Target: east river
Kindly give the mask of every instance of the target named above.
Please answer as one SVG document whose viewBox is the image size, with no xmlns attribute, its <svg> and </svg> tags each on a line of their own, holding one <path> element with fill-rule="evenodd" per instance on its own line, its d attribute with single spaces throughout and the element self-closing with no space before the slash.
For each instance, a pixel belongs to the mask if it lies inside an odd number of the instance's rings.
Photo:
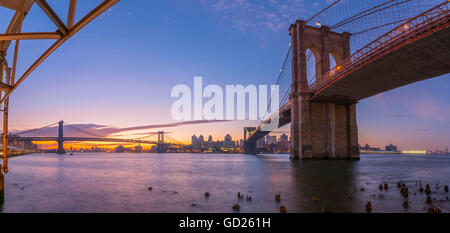
<svg viewBox="0 0 450 233">
<path fill-rule="evenodd" d="M 288 155 L 193 154 L 182 154 L 82 153 L 73 155 L 35 154 L 9 159 L 10 171 L 6 176 L 5 185 L 5 204 L 0 208 L 0 212 L 160 212 L 202 213 L 217 212 L 231 213 L 234 204 L 240 204 L 240 213 L 280 212 L 280 205 L 286 206 L 287 212 L 322 212 L 325 208 L 330 212 L 346 213 L 351 212 L 365 212 L 366 202 L 371 202 L 372 212 L 390 212 L 401 213 L 405 212 L 424 213 L 431 207 L 439 207 L 445 213 L 450 212 L 449 193 L 444 190 L 445 185 L 450 185 L 450 155 L 361 155 L 361 161 L 290 161 Z M 427 195 L 419 190 L 420 185 L 430 184 L 432 204 L 426 203 Z M 408 198 L 404 197 L 397 186 L 399 182 L 408 188 Z M 379 190 L 379 184 L 388 184 L 388 189 Z M 277 202 L 274 197 L 280 193 L 281 201 Z M 237 197 L 238 191 L 245 197 L 241 199 Z M 403 206 L 405 200 L 409 205 L 408 209 Z M 209 198 L 204 197 L 205 192 L 209 192 Z"/>
</svg>

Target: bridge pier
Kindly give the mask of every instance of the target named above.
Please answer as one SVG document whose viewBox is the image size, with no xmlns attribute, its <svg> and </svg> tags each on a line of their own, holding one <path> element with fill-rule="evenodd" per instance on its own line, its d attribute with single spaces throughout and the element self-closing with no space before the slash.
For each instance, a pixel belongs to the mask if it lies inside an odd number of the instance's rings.
<svg viewBox="0 0 450 233">
<path fill-rule="evenodd" d="M 257 154 L 257 142 L 255 141 L 249 141 L 247 135 L 249 135 L 255 131 L 256 129 L 256 127 L 245 127 L 244 130 L 244 143 L 243 152 L 246 154 Z"/>
<path fill-rule="evenodd" d="M 291 127 L 297 126 L 298 129 L 297 134 L 293 134 L 293 139 L 297 143 L 292 149 L 291 157 L 294 159 L 303 159 L 307 160 L 314 159 L 331 159 L 335 160 L 350 159 L 359 159 L 358 136 L 356 117 L 356 104 L 343 104 L 312 102 L 303 100 L 300 107 L 301 109 L 296 122 L 292 122 Z"/>
<path fill-rule="evenodd" d="M 323 75 L 330 70 L 330 61 L 329 56 L 332 54 L 338 66 L 344 59 L 350 55 L 350 33 L 337 33 L 330 31 L 330 27 L 324 26 L 318 28 L 309 26 L 303 21 L 298 21 L 290 27 L 290 34 L 292 38 L 292 92 L 290 99 L 292 104 L 291 115 L 291 158 L 296 159 L 359 159 L 358 136 L 356 117 L 356 103 L 341 97 L 338 97 L 327 100 L 317 100 L 313 99 L 313 93 L 310 92 L 307 77 L 307 72 L 306 68 L 307 64 L 306 52 L 309 48 L 316 58 L 316 81 L 320 81 Z"/>
<path fill-rule="evenodd" d="M 57 139 L 58 145 L 57 154 L 65 154 L 65 151 L 63 145 L 64 140 L 63 133 L 63 121 L 61 121 L 59 122 L 58 131 L 58 141 Z"/>
<path fill-rule="evenodd" d="M 245 154 L 249 154 L 256 155 L 258 153 L 257 150 L 257 143 L 255 142 L 245 142 L 244 147 L 244 152 Z"/>
</svg>

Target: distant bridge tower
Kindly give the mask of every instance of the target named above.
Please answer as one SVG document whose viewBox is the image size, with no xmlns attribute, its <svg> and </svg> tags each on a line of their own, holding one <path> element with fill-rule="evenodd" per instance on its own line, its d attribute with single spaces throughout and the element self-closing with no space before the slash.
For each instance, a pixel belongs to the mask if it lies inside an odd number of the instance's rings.
<svg viewBox="0 0 450 233">
<path fill-rule="evenodd" d="M 63 123 L 65 122 L 61 121 L 59 122 L 58 131 L 58 141 L 57 139 L 58 145 L 57 154 L 65 154 L 65 151 L 63 147 L 64 138 L 63 137 Z"/>
<path fill-rule="evenodd" d="M 291 151 L 291 158 L 296 159 L 359 159 L 358 136 L 356 117 L 356 102 L 340 101 L 345 99 L 337 96 L 329 100 L 323 100 L 314 102 L 310 101 L 311 94 L 308 83 L 307 76 L 307 63 L 306 52 L 309 48 L 315 57 L 316 71 L 316 77 L 317 81 L 321 80 L 324 73 L 330 71 L 330 53 L 334 58 L 338 67 L 344 59 L 350 56 L 350 34 L 346 32 L 342 33 L 331 32 L 330 27 L 324 26 L 318 28 L 306 25 L 306 22 L 299 20 L 289 28 L 292 43 L 292 92 L 290 99 L 292 104 L 291 117 L 291 132 L 292 136 Z"/>
<path fill-rule="evenodd" d="M 158 151 L 156 152 L 160 153 L 164 153 L 165 151 L 164 136 L 165 132 L 163 131 L 158 131 Z"/>
</svg>

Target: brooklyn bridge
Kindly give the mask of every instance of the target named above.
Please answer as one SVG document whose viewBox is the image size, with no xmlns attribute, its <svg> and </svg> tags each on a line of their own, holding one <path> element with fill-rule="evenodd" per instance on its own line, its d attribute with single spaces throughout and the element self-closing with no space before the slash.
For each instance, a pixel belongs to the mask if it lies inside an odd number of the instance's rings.
<svg viewBox="0 0 450 233">
<path fill-rule="evenodd" d="M 292 40 L 288 54 L 292 56 L 292 84 L 285 97 L 283 104 L 275 115 L 267 118 L 262 124 L 267 124 L 274 120 L 279 121 L 279 127 L 291 123 L 291 157 L 295 159 L 359 159 L 358 136 L 356 105 L 360 100 L 412 83 L 450 73 L 450 33 L 449 10 L 450 2 L 446 1 L 416 16 L 397 22 L 397 26 L 351 54 L 350 49 L 351 33 L 345 32 L 339 33 L 332 31 L 340 26 L 386 9 L 402 2 L 388 1 L 346 19 L 332 27 L 323 25 L 319 27 L 308 25 L 309 21 L 297 20 L 289 29 Z M 271 132 L 261 130 L 261 125 L 255 128 L 245 128 L 245 153 L 256 153 L 256 141 Z M 312 54 L 315 58 L 315 78 L 308 81 L 307 64 Z M 330 56 L 335 60 L 335 68 L 330 67 Z M 367 29 L 362 32 L 378 29 L 386 24 Z M 282 73 L 286 65 L 287 58 L 283 64 Z"/>
</svg>

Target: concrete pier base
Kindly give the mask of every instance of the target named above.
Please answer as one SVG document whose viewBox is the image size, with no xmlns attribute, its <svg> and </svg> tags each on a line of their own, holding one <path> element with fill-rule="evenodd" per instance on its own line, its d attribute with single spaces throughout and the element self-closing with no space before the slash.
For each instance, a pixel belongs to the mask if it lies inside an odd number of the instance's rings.
<svg viewBox="0 0 450 233">
<path fill-rule="evenodd" d="M 299 141 L 297 145 L 302 145 L 296 150 L 294 149 L 290 157 L 294 159 L 315 160 L 359 160 L 358 135 L 356 117 L 356 104 L 345 104 L 323 103 L 309 102 L 311 103 L 305 103 L 299 107 L 309 109 L 300 111 L 301 117 L 299 117 L 297 125 L 298 125 L 300 134 L 296 136 Z"/>
<path fill-rule="evenodd" d="M 244 146 L 244 153 L 247 154 L 251 154 L 255 155 L 259 152 L 257 152 L 257 147 L 256 142 L 246 142 Z"/>
</svg>

